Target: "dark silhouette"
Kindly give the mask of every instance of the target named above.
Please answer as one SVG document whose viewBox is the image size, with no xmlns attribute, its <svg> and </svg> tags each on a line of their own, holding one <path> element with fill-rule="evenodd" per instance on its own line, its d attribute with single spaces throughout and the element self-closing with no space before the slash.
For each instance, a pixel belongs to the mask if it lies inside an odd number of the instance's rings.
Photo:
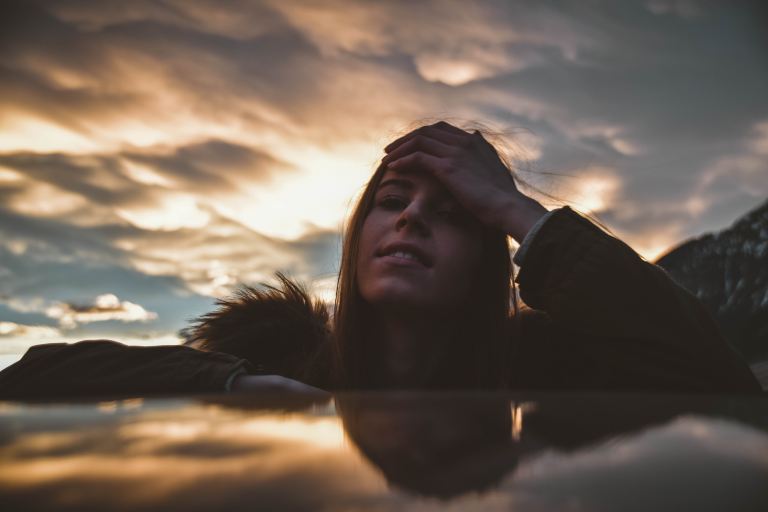
<svg viewBox="0 0 768 512">
<path fill-rule="evenodd" d="M 751 361 L 760 361 L 768 359 L 768 200 L 761 205 L 739 218 L 728 228 L 716 233 L 707 234 L 688 241 L 659 258 L 656 263 L 669 272 L 673 279 L 697 296 L 715 318 L 724 335 L 745 358 Z"/>
<path fill-rule="evenodd" d="M 0 394 L 5 397 L 64 396 L 68 394 L 243 391 L 322 392 L 317 389 L 582 389 L 709 392 L 760 392 L 760 387 L 747 366 L 726 342 L 702 304 L 658 267 L 646 262 L 631 248 L 567 206 L 549 212 L 517 188 L 511 169 L 479 131 L 468 132 L 442 121 L 413 131 L 391 143 L 353 211 L 346 229 L 331 336 L 326 311 L 297 285 L 278 274 L 283 288 L 269 287 L 263 292 L 247 287 L 187 329 L 190 344 L 200 347 L 129 347 L 106 340 L 32 347 L 22 360 L 0 373 Z M 514 277 L 507 242 L 509 235 L 521 245 L 514 259 L 521 269 Z M 526 308 L 519 308 L 510 291 L 516 281 Z"/>
</svg>

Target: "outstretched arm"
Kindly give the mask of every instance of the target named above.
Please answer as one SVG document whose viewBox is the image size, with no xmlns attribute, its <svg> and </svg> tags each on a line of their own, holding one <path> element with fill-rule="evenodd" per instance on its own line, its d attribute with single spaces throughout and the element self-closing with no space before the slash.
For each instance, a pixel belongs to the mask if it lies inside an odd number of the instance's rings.
<svg viewBox="0 0 768 512">
<path fill-rule="evenodd" d="M 87 340 L 72 344 L 56 343 L 32 346 L 21 360 L 0 372 L 0 399 L 47 399 L 85 397 L 112 397 L 217 393 L 264 393 L 296 394 L 316 398 L 328 398 L 328 392 L 292 379 L 272 374 L 254 374 L 254 366 L 247 360 L 223 352 L 203 351 L 180 345 L 152 346 L 131 346 L 108 340 Z"/>
<path fill-rule="evenodd" d="M 136 396 L 161 393 L 166 394 L 224 392 L 234 377 L 251 369 L 251 365 L 247 361 L 228 354 L 201 351 L 184 346 L 130 346 L 108 340 L 88 340 L 72 344 L 58 343 L 39 345 L 30 348 L 21 360 L 0 372 L 0 398 L 11 399 L 105 396 Z"/>
</svg>

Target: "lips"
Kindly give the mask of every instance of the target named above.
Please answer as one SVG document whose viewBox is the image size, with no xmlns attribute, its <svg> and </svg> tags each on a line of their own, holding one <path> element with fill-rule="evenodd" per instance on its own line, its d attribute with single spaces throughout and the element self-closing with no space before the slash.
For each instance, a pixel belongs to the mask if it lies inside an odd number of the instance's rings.
<svg viewBox="0 0 768 512">
<path fill-rule="evenodd" d="M 416 245 L 405 242 L 395 242 L 385 246 L 376 253 L 376 257 L 390 256 L 395 257 L 399 257 L 405 260 L 414 260 L 426 267 L 431 267 L 434 262 L 430 255 L 425 251 Z"/>
</svg>

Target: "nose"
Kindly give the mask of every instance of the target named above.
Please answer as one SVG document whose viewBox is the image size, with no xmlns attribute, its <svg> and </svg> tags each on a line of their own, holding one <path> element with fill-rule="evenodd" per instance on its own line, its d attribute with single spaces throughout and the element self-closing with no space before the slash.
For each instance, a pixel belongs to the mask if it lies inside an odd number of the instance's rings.
<svg viewBox="0 0 768 512">
<path fill-rule="evenodd" d="M 401 211 L 396 223 L 396 230 L 408 229 L 412 229 L 422 236 L 426 236 L 430 233 L 430 229 L 426 220 L 422 205 L 417 201 L 413 201 Z"/>
</svg>

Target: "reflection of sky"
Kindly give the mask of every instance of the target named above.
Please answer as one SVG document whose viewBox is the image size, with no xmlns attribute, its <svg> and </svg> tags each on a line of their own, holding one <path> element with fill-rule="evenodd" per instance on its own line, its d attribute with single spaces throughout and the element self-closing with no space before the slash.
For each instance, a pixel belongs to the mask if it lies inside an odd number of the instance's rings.
<svg viewBox="0 0 768 512">
<path fill-rule="evenodd" d="M 79 0 L 39 1 L 4 6 L 0 97 L 0 321 L 1 353 L 17 353 L 31 341 L 107 336 L 138 344 L 174 340 L 173 333 L 239 281 L 256 282 L 280 269 L 315 282 L 320 293 L 331 291 L 338 254 L 338 230 L 351 198 L 358 191 L 392 137 L 422 119 L 449 117 L 511 131 L 515 161 L 535 171 L 521 176 L 544 191 L 592 213 L 649 259 L 686 237 L 724 227 L 768 195 L 765 161 L 768 154 L 768 71 L 765 65 L 764 9 L 757 5 L 673 0 L 592 3 L 428 2 L 181 1 L 109 3 Z M 113 308 L 97 306 L 109 295 Z"/>
<path fill-rule="evenodd" d="M 554 437 L 556 430 L 541 431 L 535 449 L 529 449 L 508 474 L 500 476 L 495 486 L 482 492 L 466 492 L 448 501 L 421 496 L 387 484 L 379 469 L 361 456 L 353 441 L 345 437 L 340 419 L 330 407 L 282 412 L 182 401 L 133 400 L 87 405 L 24 406 L 0 403 L 0 504 L 35 510 L 52 508 L 78 510 L 145 509 L 198 510 L 207 509 L 314 510 L 324 509 L 409 510 L 755 510 L 768 503 L 768 439 L 765 432 L 729 419 L 687 413 L 657 424 L 634 426 L 625 421 L 625 429 L 565 451 L 542 441 L 541 433 Z M 754 401 L 755 418 L 765 410 Z M 535 404 L 528 401 L 527 411 L 535 410 Z M 523 440 L 528 433 L 522 418 Z M 440 439 L 440 427 L 431 434 Z"/>
</svg>

